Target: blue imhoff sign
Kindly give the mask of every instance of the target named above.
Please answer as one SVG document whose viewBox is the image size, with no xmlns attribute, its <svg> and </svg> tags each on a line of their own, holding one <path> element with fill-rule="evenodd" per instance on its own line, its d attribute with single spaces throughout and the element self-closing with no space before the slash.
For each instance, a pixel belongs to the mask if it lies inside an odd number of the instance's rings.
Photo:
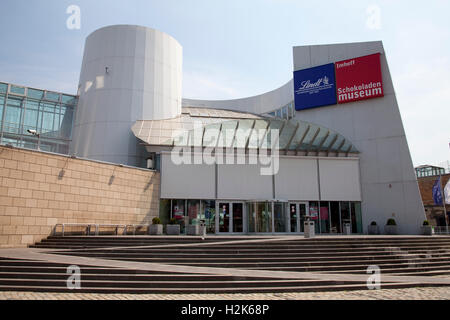
<svg viewBox="0 0 450 320">
<path fill-rule="evenodd" d="M 336 92 L 334 63 L 323 65 L 307 69 L 295 71 L 294 74 L 294 88 L 295 106 L 296 110 L 300 110 L 322 106 L 335 104 L 337 103 Z"/>
</svg>

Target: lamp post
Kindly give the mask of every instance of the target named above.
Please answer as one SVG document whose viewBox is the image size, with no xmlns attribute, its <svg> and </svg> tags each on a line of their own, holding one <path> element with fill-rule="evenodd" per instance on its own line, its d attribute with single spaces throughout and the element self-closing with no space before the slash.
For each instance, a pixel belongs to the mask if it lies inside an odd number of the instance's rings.
<svg viewBox="0 0 450 320">
<path fill-rule="evenodd" d="M 36 130 L 28 129 L 27 132 L 37 137 L 38 141 L 37 148 L 38 151 L 40 151 L 40 132 L 39 134 Z"/>
</svg>

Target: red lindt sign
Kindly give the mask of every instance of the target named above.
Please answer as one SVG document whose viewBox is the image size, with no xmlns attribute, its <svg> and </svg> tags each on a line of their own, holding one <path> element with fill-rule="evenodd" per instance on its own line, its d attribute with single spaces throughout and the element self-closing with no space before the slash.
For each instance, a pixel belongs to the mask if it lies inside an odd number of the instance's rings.
<svg viewBox="0 0 450 320">
<path fill-rule="evenodd" d="M 335 63 L 336 84 L 337 100 L 339 104 L 384 96 L 382 82 L 382 77 L 380 63 L 380 53 L 377 53 L 366 56 L 340 61 Z"/>
</svg>

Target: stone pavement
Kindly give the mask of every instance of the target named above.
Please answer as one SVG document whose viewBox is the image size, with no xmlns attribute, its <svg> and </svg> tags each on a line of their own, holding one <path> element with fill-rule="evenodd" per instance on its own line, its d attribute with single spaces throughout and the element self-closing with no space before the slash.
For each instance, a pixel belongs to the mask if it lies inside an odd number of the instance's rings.
<svg viewBox="0 0 450 320">
<path fill-rule="evenodd" d="M 104 294 L 70 293 L 49 293 L 27 292 L 0 292 L 0 300 L 151 300 L 193 300 L 197 301 L 206 300 L 450 300 L 450 287 L 430 287 L 426 288 L 387 289 L 373 290 L 343 291 L 317 292 L 274 293 L 236 294 L 137 294 Z"/>
</svg>

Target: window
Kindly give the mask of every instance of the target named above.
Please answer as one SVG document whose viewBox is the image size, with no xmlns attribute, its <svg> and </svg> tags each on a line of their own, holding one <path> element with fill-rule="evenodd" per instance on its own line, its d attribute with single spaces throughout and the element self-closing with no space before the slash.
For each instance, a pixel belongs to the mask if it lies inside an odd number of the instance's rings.
<svg viewBox="0 0 450 320">
<path fill-rule="evenodd" d="M 202 200 L 201 203 L 201 214 L 199 215 L 199 219 L 204 220 L 206 225 L 206 232 L 209 233 L 215 233 L 215 218 L 216 202 L 213 200 Z"/>
<path fill-rule="evenodd" d="M 12 133 L 19 133 L 20 123 L 21 125 L 22 109 L 22 103 L 23 99 L 18 97 L 12 97 L 10 96 L 7 101 L 6 111 L 5 112 L 5 116 L 4 131 Z"/>
<path fill-rule="evenodd" d="M 326 202 L 322 201 L 320 203 L 320 229 L 321 233 L 330 233 L 330 221 L 329 216 L 330 218 L 329 209 L 329 203 L 325 201 Z"/>
<path fill-rule="evenodd" d="M 351 223 L 350 206 L 349 202 L 347 201 L 342 201 L 344 202 L 340 202 L 341 210 L 341 225 L 344 226 L 344 224 L 349 223 Z"/>
<path fill-rule="evenodd" d="M 10 93 L 13 94 L 21 95 L 25 95 L 25 89 L 24 87 L 14 86 L 16 85 L 11 85 L 10 88 Z"/>
<path fill-rule="evenodd" d="M 185 227 L 185 200 L 174 200 L 176 199 L 172 200 L 172 218 L 175 218 L 180 225 L 180 229 L 181 233 L 184 233 Z"/>
<path fill-rule="evenodd" d="M 27 130 L 38 130 L 37 128 L 38 122 L 38 118 L 39 102 L 34 100 L 27 100 L 26 104 L 23 127 L 23 133 L 27 133 Z"/>
<path fill-rule="evenodd" d="M 3 110 L 4 106 L 5 98 L 4 96 L 0 96 L 0 125 L 1 123 L 3 114 Z"/>
<path fill-rule="evenodd" d="M 27 97 L 35 99 L 39 99 L 38 100 L 43 98 L 44 92 L 42 90 L 38 90 L 29 88 L 27 91 Z"/>
<path fill-rule="evenodd" d="M 2 83 L 0 83 L 0 94 L 6 94 L 8 88 L 8 84 Z"/>
<path fill-rule="evenodd" d="M 74 106 L 64 105 L 61 106 L 60 128 L 60 136 L 63 138 L 67 139 L 71 139 L 72 128 L 73 124 L 74 110 Z"/>
<path fill-rule="evenodd" d="M 200 205 L 200 201 L 198 200 L 188 200 L 188 212 L 189 224 L 195 225 L 199 224 Z"/>
<path fill-rule="evenodd" d="M 316 201 L 311 201 L 313 202 L 309 202 L 309 216 L 312 222 L 313 220 L 315 224 L 315 233 L 320 233 L 319 224 L 319 213 L 318 202 Z"/>
<path fill-rule="evenodd" d="M 164 225 L 166 225 L 169 223 L 171 214 L 170 215 L 171 209 L 171 200 L 169 199 L 161 199 L 160 201 L 159 218 L 161 219 L 161 223 Z"/>
<path fill-rule="evenodd" d="M 288 119 L 288 111 L 287 106 L 286 106 L 282 108 L 282 118 L 287 119 Z"/>
<path fill-rule="evenodd" d="M 62 103 L 71 105 L 75 105 L 77 101 L 76 97 L 72 96 L 64 95 L 62 95 L 61 101 Z"/>
<path fill-rule="evenodd" d="M 47 91 L 45 95 L 45 99 L 47 100 L 60 102 L 59 101 L 60 95 L 59 93 L 51 92 Z"/>
</svg>

